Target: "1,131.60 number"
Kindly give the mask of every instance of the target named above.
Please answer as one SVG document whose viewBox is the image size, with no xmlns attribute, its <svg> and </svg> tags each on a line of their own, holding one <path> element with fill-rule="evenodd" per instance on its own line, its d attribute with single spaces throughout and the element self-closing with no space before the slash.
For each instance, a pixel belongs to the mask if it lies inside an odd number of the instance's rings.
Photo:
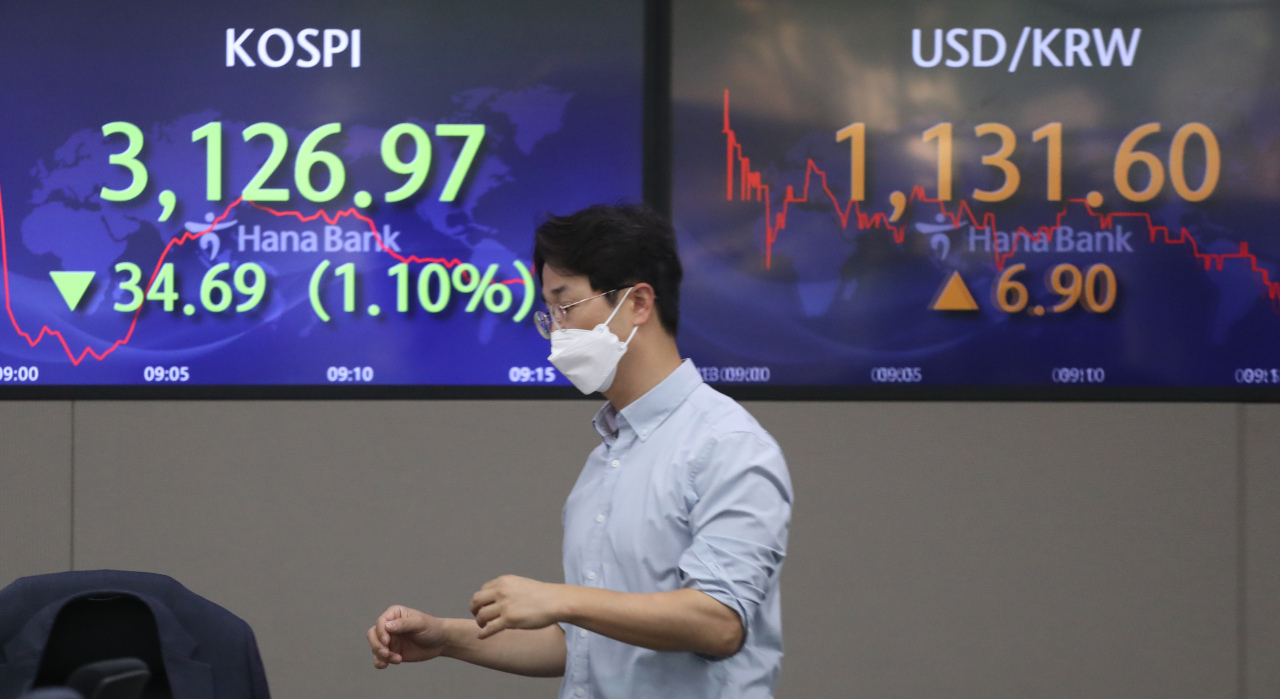
<svg viewBox="0 0 1280 699">
<path fill-rule="evenodd" d="M 1169 149 L 1167 176 L 1178 196 L 1189 202 L 1200 202 L 1211 196 L 1217 186 L 1221 170 L 1221 151 L 1214 132 L 1203 123 L 1191 122 L 1180 127 L 1173 136 Z M 1144 202 L 1155 198 L 1164 187 L 1166 168 L 1156 155 L 1138 148 L 1140 141 L 1161 131 L 1162 125 L 1156 121 L 1134 128 L 1118 145 L 1113 166 L 1113 179 L 1117 192 L 1129 201 Z M 1010 159 L 1015 150 L 1017 138 L 1010 126 L 998 123 L 983 123 L 974 128 L 975 137 L 997 136 L 1001 147 L 994 153 L 982 156 L 982 165 L 999 169 L 1005 178 L 1002 186 L 994 190 L 972 189 L 973 199 L 985 202 L 999 202 L 1011 198 L 1021 186 L 1021 172 Z M 922 133 L 923 140 L 937 142 L 937 198 L 942 201 L 951 201 L 953 194 L 953 124 L 943 121 Z M 858 121 L 838 131 L 835 140 L 850 142 L 850 201 L 864 201 L 866 192 L 866 124 Z M 1047 201 L 1062 200 L 1062 171 L 1063 131 L 1061 122 L 1051 122 L 1032 132 L 1032 142 L 1045 142 L 1047 151 Z M 1204 169 L 1200 184 L 1193 188 L 1187 179 L 1185 154 L 1189 141 L 1194 135 L 1203 147 Z M 1134 189 L 1130 181 L 1131 172 L 1147 173 L 1147 185 L 1141 190 Z"/>
</svg>

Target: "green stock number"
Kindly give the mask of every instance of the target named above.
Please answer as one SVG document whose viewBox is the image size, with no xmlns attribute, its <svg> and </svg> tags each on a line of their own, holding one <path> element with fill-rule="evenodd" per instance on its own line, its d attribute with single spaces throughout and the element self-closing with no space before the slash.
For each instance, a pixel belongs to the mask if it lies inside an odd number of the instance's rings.
<svg viewBox="0 0 1280 699">
<path fill-rule="evenodd" d="M 221 263 L 209 268 L 202 279 L 199 292 L 201 306 L 208 312 L 217 313 L 227 310 L 235 300 L 234 291 L 245 297 L 234 308 L 235 312 L 247 312 L 256 308 L 263 299 L 267 288 L 267 277 L 261 266 L 255 263 L 245 263 L 236 268 L 228 280 L 224 277 L 231 269 L 230 263 Z M 114 310 L 122 312 L 132 312 L 139 309 L 145 301 L 160 301 L 165 312 L 173 312 L 179 299 L 173 263 L 164 263 L 145 287 L 140 285 L 142 273 L 137 264 L 122 261 L 113 269 L 128 276 L 119 283 L 119 290 L 130 295 L 129 301 L 114 303 Z M 188 303 L 183 309 L 189 316 L 194 310 L 194 306 Z"/>
<path fill-rule="evenodd" d="M 321 148 L 322 142 L 343 132 L 341 123 L 328 123 L 315 128 L 303 139 L 294 159 L 294 183 L 299 194 L 308 201 L 319 203 L 331 201 L 341 193 L 346 183 L 346 167 L 336 153 Z M 381 159 L 391 173 L 409 176 L 402 186 L 384 193 L 384 200 L 391 204 L 412 197 L 423 185 L 431 169 L 433 151 L 431 138 L 421 126 L 405 122 L 393 126 L 384 133 L 380 147 Z M 240 132 L 245 143 L 264 138 L 270 145 L 269 155 L 242 191 L 240 196 L 249 201 L 289 201 L 289 188 L 264 186 L 285 161 L 289 148 L 289 137 L 282 126 L 267 122 L 251 124 Z M 119 202 L 132 200 L 142 194 L 149 180 L 147 168 L 138 158 L 145 144 L 144 132 L 134 124 L 120 121 L 106 124 L 101 128 L 104 138 L 119 134 L 127 137 L 125 151 L 109 155 L 109 163 L 126 169 L 130 176 L 129 185 L 121 190 L 103 186 L 100 195 L 103 200 Z M 454 202 L 469 173 L 486 134 L 485 124 L 436 124 L 434 136 L 466 138 L 439 197 L 442 202 Z M 205 143 L 206 199 L 219 202 L 223 197 L 223 122 L 211 121 L 192 131 L 191 141 Z M 312 178 L 317 170 L 326 171 L 327 179 L 323 189 L 316 188 Z M 407 161 L 400 155 L 412 153 Z"/>
</svg>

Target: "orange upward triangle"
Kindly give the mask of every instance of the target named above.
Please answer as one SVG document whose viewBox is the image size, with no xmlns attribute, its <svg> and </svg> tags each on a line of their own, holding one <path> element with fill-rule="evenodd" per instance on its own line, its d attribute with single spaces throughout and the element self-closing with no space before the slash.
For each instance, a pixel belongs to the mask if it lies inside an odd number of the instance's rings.
<svg viewBox="0 0 1280 699">
<path fill-rule="evenodd" d="M 936 296 L 930 306 L 930 310 L 941 311 L 978 311 L 978 305 L 958 272 L 953 271 Z"/>
</svg>

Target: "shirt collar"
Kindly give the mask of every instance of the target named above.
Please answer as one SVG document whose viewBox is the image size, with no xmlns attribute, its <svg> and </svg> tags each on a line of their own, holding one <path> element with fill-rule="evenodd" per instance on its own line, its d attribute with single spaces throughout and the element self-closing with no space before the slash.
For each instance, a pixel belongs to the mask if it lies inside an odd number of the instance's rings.
<svg viewBox="0 0 1280 699">
<path fill-rule="evenodd" d="M 659 425 L 686 400 L 703 381 L 700 373 L 690 359 L 685 359 L 678 368 L 645 394 L 619 412 L 608 402 L 598 411 L 593 419 L 593 427 L 609 445 L 620 435 L 621 430 L 630 428 L 641 441 L 646 441 Z"/>
</svg>

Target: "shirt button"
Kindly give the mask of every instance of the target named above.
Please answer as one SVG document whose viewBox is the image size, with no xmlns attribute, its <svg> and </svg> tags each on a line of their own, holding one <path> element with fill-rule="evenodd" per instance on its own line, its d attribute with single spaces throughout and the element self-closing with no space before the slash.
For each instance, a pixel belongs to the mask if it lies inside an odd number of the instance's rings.
<svg viewBox="0 0 1280 699">
<path fill-rule="evenodd" d="M 587 577 L 590 580 L 595 580 L 597 576 L 595 572 L 588 572 Z"/>
<path fill-rule="evenodd" d="M 578 688 L 575 693 L 577 697 L 581 697 L 585 696 L 586 692 L 583 688 Z"/>
<path fill-rule="evenodd" d="M 603 523 L 605 520 L 605 515 L 601 514 L 597 514 L 596 521 L 599 523 Z"/>
<path fill-rule="evenodd" d="M 643 436 L 647 436 L 649 432 L 647 429 L 642 429 L 641 431 L 641 435 Z"/>
<path fill-rule="evenodd" d="M 585 638 L 587 637 L 588 633 L 585 629 L 583 629 L 579 631 L 579 633 L 580 637 Z"/>
<path fill-rule="evenodd" d="M 618 460 L 613 460 L 610 465 L 614 468 L 619 468 L 620 466 L 620 461 Z"/>
</svg>

